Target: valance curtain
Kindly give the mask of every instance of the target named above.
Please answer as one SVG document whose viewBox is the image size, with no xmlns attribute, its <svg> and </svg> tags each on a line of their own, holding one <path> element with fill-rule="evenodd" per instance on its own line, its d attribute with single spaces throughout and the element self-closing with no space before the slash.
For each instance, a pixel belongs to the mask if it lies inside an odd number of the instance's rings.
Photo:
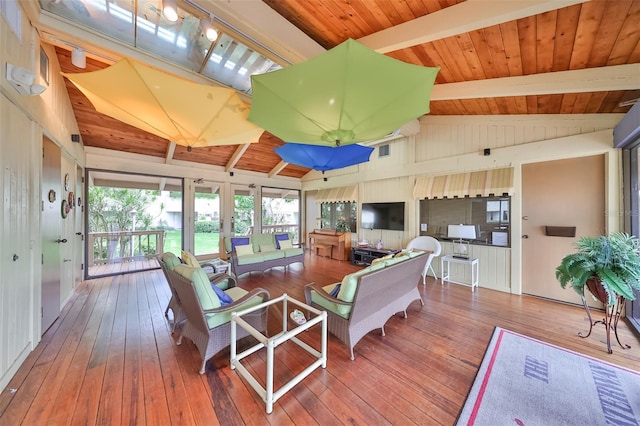
<svg viewBox="0 0 640 426">
<path fill-rule="evenodd" d="M 358 202 L 358 194 L 357 185 L 353 185 L 351 186 L 340 187 L 332 188 L 322 189 L 317 192 L 315 199 L 315 203 L 325 203 L 348 202 Z"/>
<path fill-rule="evenodd" d="M 499 196 L 505 194 L 513 195 L 513 167 L 487 170 L 437 176 L 417 177 L 413 193 L 414 199 L 454 198 L 455 197 L 461 198 L 466 197 L 487 196 L 494 195 Z"/>
</svg>

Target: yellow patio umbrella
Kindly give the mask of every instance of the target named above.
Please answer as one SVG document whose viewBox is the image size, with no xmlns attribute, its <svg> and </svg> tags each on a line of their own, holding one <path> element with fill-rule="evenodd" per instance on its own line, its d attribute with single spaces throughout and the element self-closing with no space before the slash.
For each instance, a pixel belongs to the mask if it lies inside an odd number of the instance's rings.
<svg viewBox="0 0 640 426">
<path fill-rule="evenodd" d="M 190 148 L 194 147 L 241 144 L 257 142 L 264 130 L 246 120 L 250 108 L 233 89 L 196 83 L 148 66 L 127 57 L 100 71 L 81 73 L 63 73 L 71 82 L 80 89 L 99 112 L 138 128 Z"/>
</svg>

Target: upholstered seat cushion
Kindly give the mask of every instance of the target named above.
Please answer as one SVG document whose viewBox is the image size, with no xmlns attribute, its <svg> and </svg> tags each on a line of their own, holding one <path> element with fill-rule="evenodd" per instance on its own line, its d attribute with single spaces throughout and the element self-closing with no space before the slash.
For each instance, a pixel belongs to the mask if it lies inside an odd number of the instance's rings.
<svg viewBox="0 0 640 426">
<path fill-rule="evenodd" d="M 348 319 L 350 315 L 352 309 L 352 305 L 340 305 L 336 303 L 330 301 L 320 296 L 314 291 L 311 294 L 311 300 L 315 303 L 330 311 L 335 313 L 341 316 L 346 319 Z M 335 283 L 323 287 L 323 290 L 328 294 L 332 292 L 339 283 Z"/>
<path fill-rule="evenodd" d="M 238 265 L 245 265 L 250 264 L 259 263 L 264 261 L 264 256 L 263 258 L 264 253 L 255 253 L 253 254 L 245 255 L 241 256 L 237 256 L 237 261 Z"/>
<path fill-rule="evenodd" d="M 285 255 L 282 251 L 278 250 L 273 250 L 275 251 L 265 252 L 261 252 L 262 258 L 265 261 L 284 258 L 286 256 Z"/>
<path fill-rule="evenodd" d="M 222 312 L 213 314 L 205 314 L 205 315 L 209 328 L 213 328 L 231 321 L 231 315 L 233 311 L 240 311 L 262 303 L 263 299 L 259 297 L 253 297 L 248 301 L 239 305 L 231 311 Z M 225 293 L 231 297 L 235 301 L 239 300 L 248 293 L 247 291 L 238 287 L 234 287 L 224 291 Z"/>
<path fill-rule="evenodd" d="M 291 257 L 300 255 L 304 253 L 304 249 L 299 247 L 293 247 L 291 248 L 286 249 L 282 249 L 279 251 L 284 253 L 284 257 Z"/>
</svg>

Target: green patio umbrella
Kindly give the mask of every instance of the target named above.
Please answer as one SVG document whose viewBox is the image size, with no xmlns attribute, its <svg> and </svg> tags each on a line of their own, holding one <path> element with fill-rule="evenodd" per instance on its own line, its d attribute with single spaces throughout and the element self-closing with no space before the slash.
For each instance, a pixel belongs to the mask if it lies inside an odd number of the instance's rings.
<svg viewBox="0 0 640 426">
<path fill-rule="evenodd" d="M 349 39 L 333 49 L 299 64 L 265 74 L 252 76 L 252 103 L 248 120 L 284 140 L 300 143 L 334 146 L 363 142 L 382 138 L 408 122 L 429 112 L 430 95 L 439 68 L 431 68 L 409 64 L 372 51 L 354 40 Z"/>
</svg>

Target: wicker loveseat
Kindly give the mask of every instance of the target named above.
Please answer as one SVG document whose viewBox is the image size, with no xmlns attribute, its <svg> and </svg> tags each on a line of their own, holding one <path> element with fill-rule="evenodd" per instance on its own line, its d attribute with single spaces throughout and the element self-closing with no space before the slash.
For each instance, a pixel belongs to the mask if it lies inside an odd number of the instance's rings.
<svg viewBox="0 0 640 426">
<path fill-rule="evenodd" d="M 293 237 L 291 233 L 265 233 L 261 234 L 255 234 L 243 237 L 224 237 L 225 247 L 232 264 L 232 271 L 238 276 L 247 272 L 256 271 L 262 272 L 271 268 L 280 266 L 285 267 L 293 263 L 300 262 L 304 263 L 304 249 L 300 247 L 293 247 Z"/>
<path fill-rule="evenodd" d="M 351 360 L 355 359 L 353 349 L 360 339 L 372 330 L 380 328 L 384 337 L 384 326 L 390 317 L 399 312 L 403 312 L 406 318 L 406 308 L 414 301 L 418 300 L 424 305 L 416 284 L 420 281 L 427 256 L 426 252 L 418 251 L 416 252 L 406 252 L 399 257 L 383 260 L 359 271 L 345 276 L 341 283 L 336 283 L 322 287 L 313 283 L 305 285 L 305 297 L 307 304 L 328 311 L 328 330 L 337 337 L 350 348 Z M 333 298 L 332 293 L 340 285 L 339 291 Z"/>
</svg>

